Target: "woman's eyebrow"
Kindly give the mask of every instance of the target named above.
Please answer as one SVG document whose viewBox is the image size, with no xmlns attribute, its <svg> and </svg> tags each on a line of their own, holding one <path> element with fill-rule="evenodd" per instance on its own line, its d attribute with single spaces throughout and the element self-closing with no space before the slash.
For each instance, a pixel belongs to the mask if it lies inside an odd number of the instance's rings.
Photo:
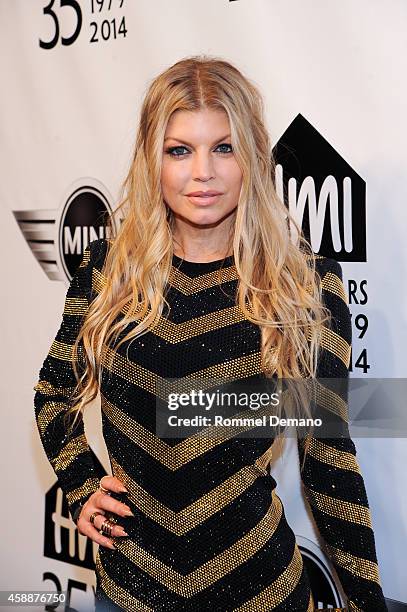
<svg viewBox="0 0 407 612">
<path fill-rule="evenodd" d="M 167 136 L 164 140 L 164 142 L 169 139 L 174 140 L 178 142 L 183 143 L 187 145 L 192 147 L 193 145 L 185 140 L 182 140 L 171 136 Z M 212 146 L 217 143 L 230 137 L 230 134 L 228 134 L 217 140 L 215 140 Z"/>
</svg>

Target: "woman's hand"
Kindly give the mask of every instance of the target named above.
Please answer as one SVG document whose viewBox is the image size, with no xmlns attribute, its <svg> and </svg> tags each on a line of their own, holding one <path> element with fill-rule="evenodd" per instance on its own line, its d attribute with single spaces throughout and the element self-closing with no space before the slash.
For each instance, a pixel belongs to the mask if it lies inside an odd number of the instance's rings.
<svg viewBox="0 0 407 612">
<path fill-rule="evenodd" d="M 83 506 L 77 521 L 77 528 L 80 533 L 88 537 L 100 545 L 113 549 L 117 549 L 112 540 L 108 537 L 99 533 L 101 526 L 106 519 L 106 513 L 114 513 L 120 516 L 134 516 L 129 507 L 125 504 L 113 498 L 108 494 L 100 489 L 92 494 Z M 125 492 L 125 488 L 122 482 L 117 478 L 113 476 L 104 476 L 101 480 L 102 487 L 117 493 Z M 111 533 L 112 537 L 124 536 L 128 535 L 120 525 L 113 525 Z M 90 517 L 95 512 L 101 513 L 94 518 L 93 525 L 90 521 Z"/>
</svg>

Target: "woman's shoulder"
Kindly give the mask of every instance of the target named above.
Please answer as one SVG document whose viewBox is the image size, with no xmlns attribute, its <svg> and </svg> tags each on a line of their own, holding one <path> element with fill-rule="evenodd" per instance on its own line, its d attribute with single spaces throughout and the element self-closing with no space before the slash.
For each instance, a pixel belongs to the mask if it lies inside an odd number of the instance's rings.
<svg viewBox="0 0 407 612">
<path fill-rule="evenodd" d="M 337 260 L 321 255 L 314 255 L 315 263 L 315 270 L 319 278 L 318 284 L 320 284 L 323 300 L 328 308 L 337 310 L 343 307 L 348 307 L 348 300 L 345 288 L 344 281 L 343 270 L 341 265 Z"/>
<path fill-rule="evenodd" d="M 313 257 L 315 261 L 315 268 L 322 280 L 327 275 L 335 275 L 341 282 L 343 279 L 343 272 L 341 264 L 336 260 L 316 253 Z M 310 259 L 309 255 L 306 259 Z"/>
<path fill-rule="evenodd" d="M 104 238 L 100 238 L 92 241 L 88 243 L 88 248 L 90 252 L 90 260 L 92 267 L 96 267 L 101 270 L 105 259 L 109 248 L 113 241 L 112 239 Z"/>
<path fill-rule="evenodd" d="M 351 356 L 352 330 L 351 316 L 348 299 L 343 280 L 343 273 L 341 264 L 336 260 L 319 254 L 315 259 L 315 268 L 321 279 L 321 294 L 323 306 L 330 312 L 331 317 L 329 322 L 325 324 L 327 328 L 322 338 L 321 345 L 324 350 L 318 366 L 318 376 L 322 378 L 327 377 L 347 376 Z"/>
</svg>

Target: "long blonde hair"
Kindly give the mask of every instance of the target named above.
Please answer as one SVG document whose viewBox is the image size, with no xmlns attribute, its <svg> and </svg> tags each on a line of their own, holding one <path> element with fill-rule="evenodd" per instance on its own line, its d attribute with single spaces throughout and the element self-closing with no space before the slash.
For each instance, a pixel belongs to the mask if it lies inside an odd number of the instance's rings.
<svg viewBox="0 0 407 612">
<path fill-rule="evenodd" d="M 233 152 L 242 172 L 242 186 L 236 212 L 233 235 L 233 254 L 239 281 L 236 301 L 247 319 L 260 326 L 262 334 L 262 365 L 266 375 L 285 379 L 314 378 L 316 373 L 322 327 L 330 313 L 322 305 L 320 279 L 315 267 L 315 257 L 301 230 L 277 194 L 275 186 L 275 166 L 268 133 L 264 123 L 264 103 L 256 86 L 230 63 L 212 56 L 192 56 L 179 61 L 160 74 L 151 82 L 142 104 L 133 157 L 120 194 L 120 201 L 114 213 L 121 218 L 121 225 L 109 246 L 103 269 L 106 282 L 90 305 L 74 349 L 74 367 L 78 382 L 74 404 L 68 412 L 80 411 L 97 396 L 101 377 L 103 350 L 130 322 L 139 321 L 120 341 L 116 348 L 124 342 L 149 331 L 163 312 L 165 293 L 172 262 L 174 221 L 172 212 L 163 200 L 160 181 L 164 135 L 171 115 L 177 110 L 196 111 L 206 108 L 225 111 L 229 119 Z M 79 376 L 76 366 L 76 355 L 81 355 L 83 367 Z M 292 241 L 290 226 L 295 228 L 297 239 Z M 123 308 L 126 314 L 118 317 Z"/>
</svg>

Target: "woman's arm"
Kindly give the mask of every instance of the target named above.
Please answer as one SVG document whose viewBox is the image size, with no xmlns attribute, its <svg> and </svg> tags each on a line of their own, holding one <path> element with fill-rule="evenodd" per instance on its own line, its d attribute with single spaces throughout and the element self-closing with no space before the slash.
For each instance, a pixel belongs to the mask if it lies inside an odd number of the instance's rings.
<svg viewBox="0 0 407 612">
<path fill-rule="evenodd" d="M 331 327 L 324 336 L 322 352 L 318 367 L 317 377 L 323 388 L 329 391 L 317 395 L 317 409 L 322 408 L 322 412 L 336 404 L 341 415 L 341 435 L 334 438 L 312 437 L 301 477 L 314 519 L 327 547 L 327 554 L 331 559 L 348 600 L 349 611 L 380 612 L 387 609 L 381 586 L 369 505 L 363 478 L 356 457 L 356 448 L 349 434 L 348 423 L 347 383 L 349 375 L 350 350 L 352 338 L 351 317 L 343 284 L 342 267 L 334 259 L 322 258 L 316 265 L 322 279 L 324 303 L 331 312 L 333 320 Z M 332 385 L 324 384 L 324 379 L 343 378 L 346 389 L 345 393 L 335 394 L 337 398 L 332 404 Z M 303 445 L 304 439 L 298 438 L 300 467 L 304 456 Z"/>
<path fill-rule="evenodd" d="M 40 370 L 38 382 L 34 387 L 35 393 L 34 397 L 35 417 L 41 441 L 48 459 L 57 475 L 59 484 L 66 496 L 71 516 L 76 520 L 75 511 L 79 511 L 84 502 L 98 489 L 100 478 L 106 473 L 96 466 L 84 432 L 83 418 L 79 418 L 70 436 L 62 420 L 69 406 L 69 396 L 76 384 L 71 358 L 73 346 L 92 298 L 92 270 L 96 254 L 101 246 L 102 240 L 94 240 L 84 251 L 82 260 L 71 282 L 66 296 L 61 324 Z"/>
</svg>

